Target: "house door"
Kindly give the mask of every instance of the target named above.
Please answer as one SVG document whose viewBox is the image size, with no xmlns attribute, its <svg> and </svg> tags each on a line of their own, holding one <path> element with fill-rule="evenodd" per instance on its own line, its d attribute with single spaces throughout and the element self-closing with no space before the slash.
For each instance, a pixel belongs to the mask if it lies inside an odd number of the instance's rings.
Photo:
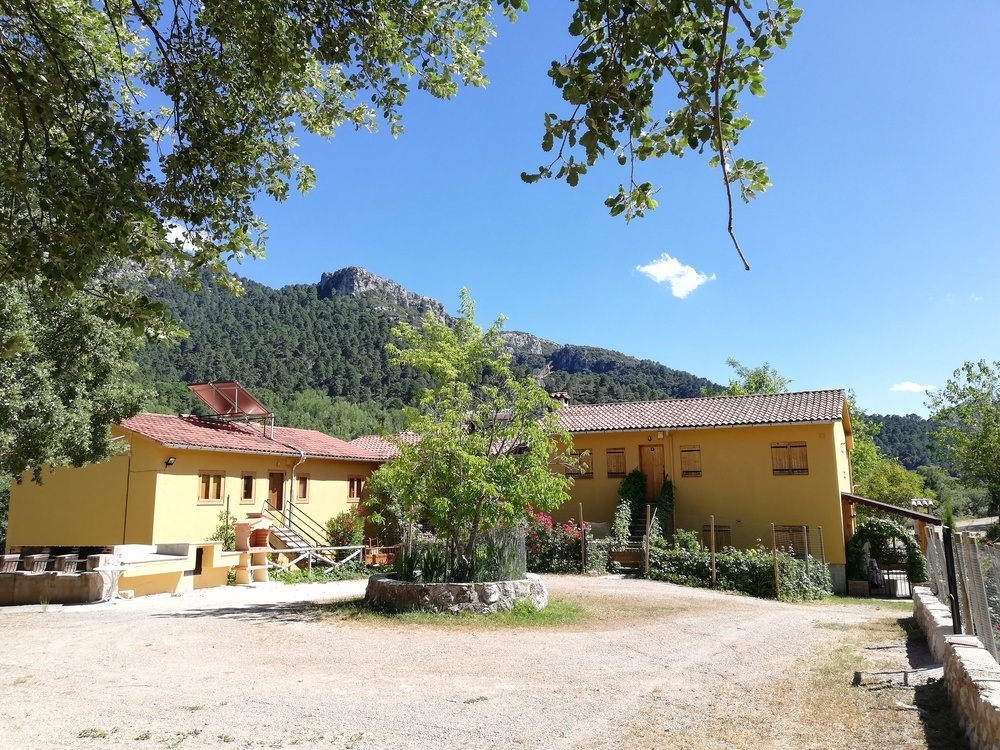
<svg viewBox="0 0 1000 750">
<path fill-rule="evenodd" d="M 270 510 L 281 512 L 284 507 L 284 488 L 285 474 L 282 472 L 270 472 L 269 477 L 268 500 L 268 506 Z"/>
<path fill-rule="evenodd" d="M 664 484 L 665 474 L 664 449 L 662 444 L 647 445 L 639 445 L 640 469 L 647 477 L 646 502 L 655 502 Z"/>
</svg>

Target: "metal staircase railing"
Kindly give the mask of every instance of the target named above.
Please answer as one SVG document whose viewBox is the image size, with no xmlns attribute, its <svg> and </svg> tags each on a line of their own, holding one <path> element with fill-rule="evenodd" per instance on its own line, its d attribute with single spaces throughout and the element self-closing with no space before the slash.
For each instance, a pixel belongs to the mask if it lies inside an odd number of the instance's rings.
<svg viewBox="0 0 1000 750">
<path fill-rule="evenodd" d="M 326 528 L 308 514 L 298 505 L 292 503 L 289 507 L 287 517 L 284 518 L 287 528 L 294 532 L 311 546 L 316 547 L 326 546 L 329 542 Z"/>
</svg>

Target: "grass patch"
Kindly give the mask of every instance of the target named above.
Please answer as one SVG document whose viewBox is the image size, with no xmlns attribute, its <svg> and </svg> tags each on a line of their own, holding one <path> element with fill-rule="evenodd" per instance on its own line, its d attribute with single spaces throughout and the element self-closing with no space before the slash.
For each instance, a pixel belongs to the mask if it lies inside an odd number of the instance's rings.
<svg viewBox="0 0 1000 750">
<path fill-rule="evenodd" d="M 808 602 L 804 602 L 800 604 L 815 606 L 863 606 L 869 609 L 908 612 L 913 612 L 913 602 L 909 600 L 876 599 L 864 597 L 830 596 L 822 599 Z"/>
<path fill-rule="evenodd" d="M 464 630 L 490 630 L 512 628 L 529 628 L 562 627 L 578 623 L 586 618 L 587 612 L 581 605 L 556 598 L 550 598 L 547 606 L 539 612 L 529 602 L 518 602 L 512 611 L 482 615 L 470 612 L 436 614 L 420 612 L 396 614 L 376 611 L 366 607 L 362 599 L 332 602 L 320 606 L 324 619 L 336 621 L 378 625 L 411 625 Z"/>
<path fill-rule="evenodd" d="M 83 730 L 78 734 L 78 738 L 93 738 L 98 739 L 108 737 L 108 731 L 96 727 L 92 727 Z"/>
<path fill-rule="evenodd" d="M 324 568 L 304 569 L 290 569 L 270 575 L 273 580 L 287 584 L 310 583 L 325 583 L 333 581 L 364 579 L 374 574 L 385 571 L 358 563 L 346 563 L 340 567 L 331 569 Z"/>
</svg>

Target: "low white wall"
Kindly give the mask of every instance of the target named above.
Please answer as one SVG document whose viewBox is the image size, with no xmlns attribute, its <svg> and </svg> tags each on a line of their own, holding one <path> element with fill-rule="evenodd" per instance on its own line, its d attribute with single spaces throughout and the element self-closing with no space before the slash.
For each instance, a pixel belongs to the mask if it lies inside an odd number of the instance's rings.
<svg viewBox="0 0 1000 750">
<path fill-rule="evenodd" d="M 952 635 L 953 625 L 949 608 L 943 604 L 925 587 L 914 587 L 913 594 L 916 620 L 926 635 L 933 658 L 944 665 L 944 676 L 951 699 L 973 747 L 977 750 L 1000 750 L 1000 666 L 974 635 Z"/>
</svg>

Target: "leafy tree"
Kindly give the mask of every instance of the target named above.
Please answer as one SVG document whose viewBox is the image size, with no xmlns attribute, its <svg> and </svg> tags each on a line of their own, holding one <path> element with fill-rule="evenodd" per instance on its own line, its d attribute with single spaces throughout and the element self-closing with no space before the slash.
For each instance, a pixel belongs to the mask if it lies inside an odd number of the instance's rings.
<svg viewBox="0 0 1000 750">
<path fill-rule="evenodd" d="M 730 379 L 727 387 L 720 391 L 714 391 L 702 388 L 702 396 L 733 396 L 787 392 L 788 386 L 792 381 L 779 374 L 768 362 L 756 367 L 747 367 L 734 358 L 728 358 L 726 364 L 735 371 L 738 379 Z"/>
<path fill-rule="evenodd" d="M 847 395 L 853 438 L 853 447 L 850 453 L 850 458 L 852 473 L 852 480 L 855 486 L 863 484 L 872 473 L 879 461 L 885 458 L 875 440 L 881 428 L 879 424 L 871 421 L 867 414 L 857 406 L 855 395 L 853 391 L 849 391 Z"/>
<path fill-rule="evenodd" d="M 17 473 L 39 461 L 70 463 L 107 454 L 107 439 L 92 434 L 136 409 L 128 377 L 129 354 L 139 344 L 126 333 L 166 339 L 179 333 L 162 306 L 151 301 L 141 285 L 147 276 L 170 276 L 192 286 L 205 268 L 233 291 L 240 285 L 226 271 L 226 261 L 261 255 L 267 229 L 255 211 L 256 200 L 265 195 L 283 201 L 293 189 L 308 191 L 315 176 L 294 154 L 299 129 L 329 137 L 339 125 L 374 129 L 381 118 L 395 135 L 401 131 L 400 110 L 412 84 L 438 97 L 452 97 L 459 82 L 484 85 L 482 50 L 491 34 L 492 0 L 421 0 L 375 4 L 246 2 L 239 3 L 145 0 L 97 3 L 50 0 L 10 0 L 0 17 L 0 141 L 9 145 L 0 152 L 0 292 L 7 317 L 29 318 L 42 306 L 65 318 L 86 307 L 88 315 L 74 326 L 77 341 L 98 341 L 107 367 L 63 367 L 75 345 L 64 335 L 49 346 L 33 345 L 24 328 L 0 327 L 1 392 L 34 393 L 34 400 L 6 399 L 0 418 L 3 469 Z M 499 0 L 499 8 L 512 19 L 525 0 Z M 22 425 L 48 420 L 51 437 L 22 429 Z M 74 445 L 73 431 L 82 424 L 87 438 Z"/>
<path fill-rule="evenodd" d="M 979 517 L 984 516 L 988 513 L 990 496 L 984 487 L 969 487 L 956 478 L 951 476 L 946 470 L 938 466 L 921 466 L 914 470 L 924 478 L 925 486 L 935 493 L 941 506 L 949 505 L 959 517 Z"/>
<path fill-rule="evenodd" d="M 157 340 L 181 335 L 162 306 L 152 301 L 141 284 L 147 277 L 167 276 L 195 286 L 206 269 L 235 292 L 239 287 L 225 263 L 262 254 L 267 228 L 254 208 L 265 194 L 279 201 L 312 187 L 315 175 L 295 154 L 300 130 L 328 137 L 341 125 L 373 129 L 383 120 L 394 135 L 402 132 L 400 109 L 413 85 L 443 99 L 456 94 L 458 83 L 484 85 L 482 50 L 491 34 L 494 5 L 510 19 L 527 7 L 525 0 L 381 0 L 376 4 L 247 2 L 239 3 L 147 0 L 67 3 L 56 0 L 10 0 L 0 18 L 0 141 L 11 146 L 0 153 L 0 296 L 19 301 L 30 295 L 60 311 L 89 306 L 84 340 L 101 339 L 108 325 Z M 801 12 L 790 0 L 657 0 L 637 6 L 633 2 L 578 0 L 569 31 L 579 42 L 568 57 L 552 66 L 549 74 L 571 109 L 566 115 L 546 114 L 542 148 L 556 153 L 552 161 L 524 179 L 563 178 L 572 186 L 599 159 L 610 155 L 629 168 L 629 180 L 606 203 L 613 215 L 638 216 L 655 205 L 653 185 L 635 178 L 637 163 L 653 157 L 709 150 L 711 165 L 720 166 L 729 206 L 729 232 L 732 237 L 732 183 L 747 201 L 769 185 L 764 165 L 733 153 L 751 119 L 740 110 L 740 94 L 763 95 L 763 65 L 787 40 Z M 36 404 L 49 409 L 55 445 L 70 441 L 59 416 L 72 411 L 93 425 L 127 416 L 136 408 L 126 378 L 115 367 L 85 373 L 89 391 L 63 382 L 56 366 L 50 388 L 59 397 Z M 0 441 L 15 446 L 15 453 L 58 464 L 77 458 L 24 445 L 16 427 L 31 411 L 0 414 Z M 0 328 L 0 359 L 16 359 L 29 344 Z M 655 92 L 664 85 L 670 92 L 666 112 L 656 106 Z M 126 367 L 127 353 L 114 345 L 103 352 Z M 35 351 L 39 372 L 46 370 L 45 351 Z M 2 381 L 0 389 L 26 387 L 18 381 Z M 99 439 L 86 452 L 99 458 Z M 343 390 L 358 391 L 355 383 L 344 381 Z"/>
<path fill-rule="evenodd" d="M 0 553 L 6 549 L 6 536 L 8 524 L 11 479 L 5 476 L 0 476 Z"/>
<path fill-rule="evenodd" d="M 989 514 L 996 514 L 1000 509 L 1000 361 L 991 365 L 984 360 L 976 362 L 967 362 L 953 373 L 945 387 L 934 392 L 928 404 L 932 411 L 932 418 L 940 425 L 933 434 L 938 446 L 962 479 L 971 484 L 980 484 L 990 495 Z"/>
<path fill-rule="evenodd" d="M 555 154 L 550 162 L 521 177 L 529 183 L 548 177 L 562 178 L 572 187 L 600 158 L 611 156 L 628 169 L 629 179 L 606 202 L 612 215 L 639 216 L 656 205 L 653 185 L 635 176 L 639 163 L 654 157 L 709 151 L 711 166 L 720 166 L 729 207 L 729 233 L 746 268 L 750 270 L 733 232 L 731 184 L 738 184 L 742 199 L 747 202 L 770 185 L 765 166 L 752 159 L 734 157 L 734 150 L 751 120 L 740 108 L 739 97 L 747 89 L 754 96 L 763 96 L 763 64 L 785 45 L 802 11 L 789 0 L 655 0 L 638 4 L 625 0 L 578 0 L 568 32 L 580 41 L 567 59 L 553 62 L 549 74 L 569 108 L 566 114 L 547 113 L 542 148 Z M 665 98 L 666 106 L 657 106 Z"/>
<path fill-rule="evenodd" d="M 925 487 L 924 479 L 921 475 L 907 470 L 895 460 L 879 457 L 867 474 L 855 482 L 856 491 L 860 496 L 901 507 L 910 508 L 910 500 L 918 498 L 927 498 L 936 499 L 935 493 Z"/>
<path fill-rule="evenodd" d="M 469 580 L 478 538 L 496 526 L 512 526 L 524 520 L 531 508 L 548 513 L 569 499 L 570 476 L 550 470 L 553 462 L 575 465 L 568 453 L 573 441 L 557 424 L 557 403 L 530 378 L 515 378 L 500 335 L 503 319 L 499 319 L 485 332 L 474 322 L 475 307 L 467 291 L 463 290 L 460 316 L 451 327 L 428 313 L 418 330 L 404 323 L 394 330 L 402 346 L 389 345 L 393 361 L 427 372 L 433 385 L 422 394 L 418 408 L 410 411 L 409 428 L 422 436 L 417 444 L 400 443 L 400 457 L 378 469 L 367 483 L 374 509 L 370 516 L 376 524 L 395 517 L 406 523 L 425 519 L 447 542 L 447 580 Z"/>
</svg>

